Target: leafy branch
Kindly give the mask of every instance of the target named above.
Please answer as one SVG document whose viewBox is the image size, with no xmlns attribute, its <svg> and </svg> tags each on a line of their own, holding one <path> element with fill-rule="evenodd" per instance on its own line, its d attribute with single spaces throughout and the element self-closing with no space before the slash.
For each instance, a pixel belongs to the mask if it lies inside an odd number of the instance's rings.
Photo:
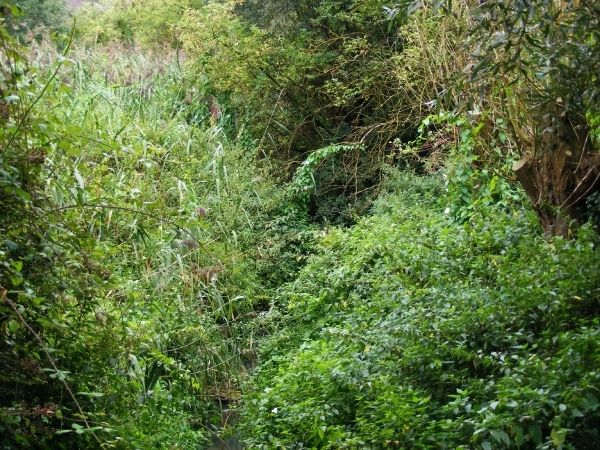
<svg viewBox="0 0 600 450">
<path fill-rule="evenodd" d="M 2 151 L 2 156 L 4 156 L 28 119 L 29 115 L 35 106 L 42 98 L 49 87 L 55 79 L 59 71 L 65 62 L 66 61 L 66 57 L 73 41 L 75 30 L 75 24 L 74 22 L 68 42 L 62 56 L 59 57 L 57 66 L 48 80 L 43 87 L 41 91 L 27 109 L 21 118 L 15 130 L 10 137 Z"/>
<path fill-rule="evenodd" d="M 316 188 L 316 182 L 314 176 L 316 170 L 325 160 L 334 155 L 345 151 L 360 150 L 364 148 L 362 145 L 352 145 L 336 144 L 322 148 L 311 153 L 301 165 L 297 169 L 290 187 L 294 195 L 303 203 L 309 202 L 310 194 L 310 190 Z"/>
</svg>

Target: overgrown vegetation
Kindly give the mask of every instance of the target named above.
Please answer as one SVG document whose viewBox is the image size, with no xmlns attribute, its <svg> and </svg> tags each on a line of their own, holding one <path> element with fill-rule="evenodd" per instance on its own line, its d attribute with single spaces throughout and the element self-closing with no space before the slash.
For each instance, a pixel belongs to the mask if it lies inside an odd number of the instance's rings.
<svg viewBox="0 0 600 450">
<path fill-rule="evenodd" d="M 281 287 L 279 300 L 287 312 L 281 328 L 261 349 L 262 363 L 246 400 L 244 428 L 251 448 L 584 448 L 598 436 L 598 299 L 599 295 L 597 237 L 589 228 L 580 230 L 578 240 L 542 239 L 531 212 L 519 210 L 507 212 L 479 207 L 473 223 L 450 227 L 443 214 L 444 203 L 437 200 L 443 185 L 434 179 L 425 180 L 403 174 L 392 174 L 389 179 L 394 191 L 378 200 L 373 216 L 362 220 L 353 229 L 333 231 L 321 240 L 320 250 L 295 281 Z"/>
<path fill-rule="evenodd" d="M 251 163 L 252 155 L 222 132 L 229 119 L 226 115 L 206 115 L 200 107 L 186 103 L 182 76 L 175 54 L 153 59 L 136 49 L 72 50 L 66 59 L 46 44 L 31 49 L 28 60 L 16 42 L 4 35 L 4 50 L 11 59 L 4 73 L 3 163 L 2 283 L 3 345 L 3 445 L 84 446 L 103 443 L 138 448 L 202 447 L 221 420 L 221 404 L 238 400 L 240 380 L 255 361 L 255 340 L 270 328 L 269 291 L 257 278 L 267 271 L 276 285 L 278 277 L 287 279 L 300 261 L 279 268 L 277 248 L 296 241 L 295 233 L 311 230 L 301 219 L 288 218 L 285 229 L 279 226 L 276 236 L 271 230 L 287 213 L 277 211 L 280 195 L 261 167 Z"/>
<path fill-rule="evenodd" d="M 598 14 L 594 3 L 490 0 L 481 4 L 409 1 L 393 5 L 380 0 L 320 1 L 189 0 L 92 2 L 73 12 L 75 27 L 63 2 L 0 1 L 0 213 L 0 448 L 226 448 L 243 442 L 246 448 L 466 448 L 591 449 L 599 436 L 600 359 L 598 345 L 600 307 L 598 85 Z"/>
</svg>

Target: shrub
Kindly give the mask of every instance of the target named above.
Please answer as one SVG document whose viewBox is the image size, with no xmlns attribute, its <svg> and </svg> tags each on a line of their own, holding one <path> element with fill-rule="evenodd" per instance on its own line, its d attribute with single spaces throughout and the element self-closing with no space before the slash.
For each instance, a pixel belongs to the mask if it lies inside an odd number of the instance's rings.
<svg viewBox="0 0 600 450">
<path fill-rule="evenodd" d="M 510 213 L 481 206 L 478 214 L 461 226 L 451 225 L 443 215 L 445 196 L 438 203 L 439 184 L 412 177 L 394 175 L 398 190 L 378 200 L 374 216 L 366 218 L 347 231 L 333 230 L 321 240 L 321 249 L 295 280 L 281 289 L 279 299 L 287 324 L 264 345 L 261 363 L 250 392 L 245 396 L 244 431 L 252 448 L 474 448 L 579 448 L 598 434 L 600 372 L 597 359 L 600 328 L 597 315 L 600 295 L 598 242 L 591 229 L 583 228 L 574 242 L 558 238 L 547 241 L 538 232 L 530 211 L 519 209 Z"/>
<path fill-rule="evenodd" d="M 16 1 L 2 0 L 0 3 L 0 9 L 11 10 L 14 14 L 9 13 L 4 15 L 4 19 L 3 24 L 8 32 L 19 39 L 23 43 L 32 39 L 41 40 L 43 36 L 55 32 L 66 32 L 69 28 L 69 15 L 65 0 L 24 0 Z"/>
</svg>

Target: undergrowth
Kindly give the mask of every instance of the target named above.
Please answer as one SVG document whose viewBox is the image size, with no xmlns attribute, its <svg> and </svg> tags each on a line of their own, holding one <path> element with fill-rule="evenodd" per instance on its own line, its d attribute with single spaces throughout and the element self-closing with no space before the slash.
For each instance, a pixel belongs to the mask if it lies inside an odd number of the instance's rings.
<svg viewBox="0 0 600 450">
<path fill-rule="evenodd" d="M 600 372 L 599 339 L 600 289 L 596 194 L 584 199 L 590 210 L 559 237 L 541 236 L 538 203 L 515 185 L 514 165 L 528 150 L 530 129 L 515 127 L 528 109 L 519 83 L 488 89 L 473 78 L 482 67 L 468 50 L 473 8 L 464 2 L 441 9 L 411 2 L 411 17 L 379 0 L 272 2 L 179 0 L 93 4 L 79 11 L 79 28 L 51 43 L 41 38 L 26 49 L 14 35 L 26 36 L 7 19 L 21 21 L 20 9 L 9 0 L 0 2 L 0 101 L 0 448 L 42 448 L 199 449 L 232 435 L 244 440 L 249 448 L 374 449 L 388 448 L 525 449 L 592 449 L 598 439 Z M 591 16 L 565 15 L 567 35 L 595 36 Z M 461 94 L 462 82 L 480 85 L 480 108 L 469 100 L 471 85 Z M 597 142 L 594 108 L 586 114 L 592 143 Z M 39 25 L 43 9 L 28 1 L 26 10 Z M 597 167 L 585 170 L 570 198 Z M 546 76 L 532 64 L 528 79 Z M 503 1 L 476 6 L 483 14 Z M 579 50 L 596 48 L 591 37 Z M 549 211 L 558 217 L 564 204 Z"/>
<path fill-rule="evenodd" d="M 600 296 L 598 240 L 592 229 L 582 228 L 576 240 L 542 238 L 532 212 L 519 208 L 509 212 L 482 207 L 467 223 L 457 227 L 444 213 L 447 196 L 439 180 L 392 173 L 393 192 L 379 199 L 372 215 L 348 230 L 332 230 L 320 241 L 320 250 L 295 280 L 278 291 L 284 326 L 262 345 L 261 363 L 245 401 L 243 426 L 250 448 L 554 448 L 587 449 L 598 438 L 600 371 L 598 336 L 600 329 L 598 318 Z"/>
<path fill-rule="evenodd" d="M 4 73 L 2 143 L 2 210 L 11 211 L 1 225 L 0 326 L 5 339 L 0 346 L 0 363 L 4 373 L 0 404 L 1 447 L 36 446 L 43 448 L 173 448 L 202 448 L 228 425 L 231 407 L 238 402 L 241 382 L 255 363 L 257 339 L 273 329 L 272 288 L 260 280 L 269 276 L 272 287 L 292 278 L 302 263 L 315 233 L 301 212 L 282 206 L 283 191 L 267 178 L 265 169 L 252 162 L 253 152 L 224 131 L 230 118 L 194 97 L 182 75 L 177 54 L 155 55 L 136 48 L 74 49 L 66 56 L 58 54 L 48 42 L 32 47 L 28 54 L 6 35 L 4 51 L 12 65 Z"/>
</svg>

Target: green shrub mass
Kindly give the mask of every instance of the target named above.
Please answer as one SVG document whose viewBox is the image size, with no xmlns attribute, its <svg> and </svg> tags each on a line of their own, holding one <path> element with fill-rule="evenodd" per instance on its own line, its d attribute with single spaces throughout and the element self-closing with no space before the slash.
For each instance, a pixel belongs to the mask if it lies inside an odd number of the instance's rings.
<svg viewBox="0 0 600 450">
<path fill-rule="evenodd" d="M 450 225 L 444 214 L 444 200 L 438 201 L 440 182 L 400 174 L 391 178 L 394 191 L 379 200 L 373 214 L 349 230 L 333 230 L 321 240 L 319 250 L 295 281 L 282 286 L 279 299 L 285 312 L 284 327 L 263 345 L 263 362 L 245 399 L 244 428 L 252 448 L 568 448 L 572 449 L 593 448 L 599 432 L 600 394 L 599 256 L 596 236 L 587 228 L 574 240 L 555 239 L 547 241 L 540 237 L 527 210 L 517 210 L 510 214 L 491 210 L 461 226 Z"/>
<path fill-rule="evenodd" d="M 346 449 L 596 449 L 600 435 L 600 126 L 598 76 L 600 15 L 592 1 L 499 0 L 451 2 L 360 0 L 107 0 L 90 2 L 74 12 L 75 23 L 69 32 L 64 0 L 0 0 L 0 450 L 25 449 Z"/>
<path fill-rule="evenodd" d="M 33 39 L 40 40 L 49 33 L 64 32 L 68 29 L 69 17 L 66 0 L 21 0 L 18 2 L 13 2 L 2 0 L 0 6 L 4 12 L 2 21 L 7 30 L 13 35 L 17 37 L 23 42 L 30 41 Z"/>
<path fill-rule="evenodd" d="M 0 184 L 0 333 L 0 448 L 204 448 L 227 420 L 224 411 L 240 397 L 240 383 L 254 364 L 257 339 L 271 331 L 277 312 L 271 308 L 271 289 L 290 279 L 304 262 L 314 239 L 313 226 L 295 206 L 282 204 L 284 192 L 271 181 L 263 164 L 253 163 L 253 153 L 225 134 L 230 118 L 225 114 L 210 114 L 207 103 L 185 99 L 192 87 L 185 83 L 176 53 L 154 56 L 138 48 L 72 49 L 66 58 L 47 42 L 32 46 L 29 53 L 5 32 L 0 37 L 7 62 L 1 77 Z"/>
</svg>

